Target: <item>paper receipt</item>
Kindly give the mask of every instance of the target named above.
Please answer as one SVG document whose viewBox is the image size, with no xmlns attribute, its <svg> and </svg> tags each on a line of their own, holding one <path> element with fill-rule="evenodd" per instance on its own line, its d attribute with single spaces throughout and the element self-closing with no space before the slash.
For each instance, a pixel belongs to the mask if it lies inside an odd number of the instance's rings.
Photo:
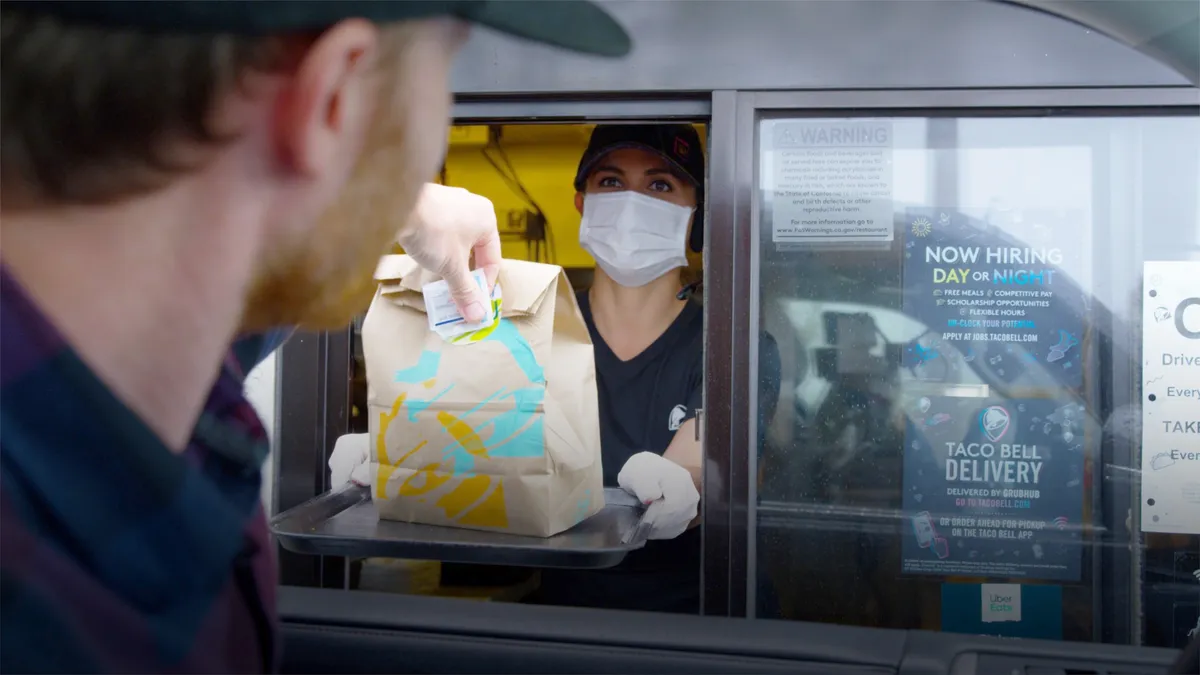
<svg viewBox="0 0 1200 675">
<path fill-rule="evenodd" d="M 422 291 L 430 330 L 448 341 L 458 343 L 475 341 L 469 339 L 468 335 L 491 328 L 499 320 L 500 294 L 499 285 L 494 286 L 491 295 L 491 306 L 482 321 L 474 323 L 466 321 L 453 301 L 447 282 L 443 280 L 430 283 L 422 287 Z M 485 273 L 481 270 L 474 270 L 471 274 L 472 279 L 486 292 L 487 285 Z"/>
</svg>

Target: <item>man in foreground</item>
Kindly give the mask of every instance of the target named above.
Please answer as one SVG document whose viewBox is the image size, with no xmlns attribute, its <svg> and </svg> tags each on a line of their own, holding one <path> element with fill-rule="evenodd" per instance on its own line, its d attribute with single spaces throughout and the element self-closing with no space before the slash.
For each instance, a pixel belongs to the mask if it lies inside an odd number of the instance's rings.
<svg viewBox="0 0 1200 675">
<path fill-rule="evenodd" d="M 448 71 L 471 21 L 580 50 L 619 56 L 628 50 L 628 37 L 609 17 L 586 3 L 322 1 L 224 2 L 12 2 L 0 5 L 0 138 L 3 244 L 0 278 L 0 608 L 0 671 L 269 672 L 275 665 L 274 562 L 259 497 L 260 465 L 268 449 L 263 427 L 242 394 L 242 376 L 280 342 L 277 327 L 338 328 L 367 306 L 376 260 L 397 237 L 409 254 L 456 285 L 456 300 L 468 318 L 482 314 L 484 297 L 468 282 L 469 257 L 495 277 L 500 245 L 490 203 L 463 191 L 424 185 L 442 163 L 449 115 Z"/>
</svg>

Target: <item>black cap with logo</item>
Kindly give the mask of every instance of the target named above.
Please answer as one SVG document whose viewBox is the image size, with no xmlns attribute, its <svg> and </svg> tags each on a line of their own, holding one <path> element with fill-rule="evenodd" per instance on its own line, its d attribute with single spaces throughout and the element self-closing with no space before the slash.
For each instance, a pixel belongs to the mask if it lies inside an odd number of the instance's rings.
<svg viewBox="0 0 1200 675">
<path fill-rule="evenodd" d="M 614 151 L 622 149 L 640 149 L 659 155 L 683 178 L 692 183 L 697 188 L 697 208 L 693 221 L 689 244 L 692 250 L 698 252 L 703 248 L 703 229 L 705 170 L 703 150 L 698 133 L 691 124 L 641 124 L 629 125 L 613 124 L 596 126 L 579 164 L 573 186 L 578 191 L 583 191 L 588 177 L 602 158 Z"/>
<path fill-rule="evenodd" d="M 624 56 L 630 51 L 631 41 L 625 30 L 606 12 L 593 3 L 583 0 L 532 1 L 528 0 L 54 0 L 4 0 L 2 9 L 52 16 L 64 22 L 118 29 L 128 29 L 152 32 L 199 33 L 227 33 L 253 35 L 321 30 L 347 18 L 360 18 L 381 23 L 451 16 L 519 37 L 585 53 L 607 56 Z"/>
</svg>

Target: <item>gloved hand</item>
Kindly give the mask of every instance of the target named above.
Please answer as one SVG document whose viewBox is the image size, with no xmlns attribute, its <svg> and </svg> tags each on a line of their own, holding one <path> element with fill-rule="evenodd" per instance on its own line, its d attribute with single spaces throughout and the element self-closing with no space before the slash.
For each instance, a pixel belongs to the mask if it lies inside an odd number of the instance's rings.
<svg viewBox="0 0 1200 675">
<path fill-rule="evenodd" d="M 682 534 L 697 514 L 700 496 L 687 469 L 659 455 L 649 452 L 641 452 L 629 458 L 619 473 L 618 480 L 620 487 L 648 506 L 643 522 L 650 526 L 649 539 L 672 539 Z"/>
<path fill-rule="evenodd" d="M 483 320 L 490 305 L 489 294 L 496 281 L 502 256 L 495 209 L 489 199 L 463 189 L 428 183 L 423 189 L 408 225 L 397 239 L 405 252 L 424 268 L 436 273 L 446 280 L 454 300 L 463 316 L 471 323 Z M 473 252 L 475 267 L 484 269 L 488 283 L 488 289 L 480 289 L 470 276 L 470 259 Z"/>
<path fill-rule="evenodd" d="M 370 456 L 369 447 L 369 434 L 365 433 L 343 435 L 336 440 L 335 446 L 328 462 L 331 473 L 331 485 L 334 491 L 350 481 L 360 486 L 368 486 L 371 482 L 369 460 Z"/>
</svg>

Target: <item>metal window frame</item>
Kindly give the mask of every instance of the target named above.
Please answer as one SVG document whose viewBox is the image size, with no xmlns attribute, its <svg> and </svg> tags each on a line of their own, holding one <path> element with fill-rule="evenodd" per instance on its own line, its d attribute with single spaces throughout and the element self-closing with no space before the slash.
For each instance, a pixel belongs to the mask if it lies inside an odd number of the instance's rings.
<svg viewBox="0 0 1200 675">
<path fill-rule="evenodd" d="M 565 124 L 604 121 L 638 121 L 707 120 L 712 113 L 712 103 L 709 93 L 684 93 L 668 95 L 632 96 L 628 94 L 592 94 L 580 96 L 523 96 L 457 95 L 452 112 L 455 124 Z"/>
<path fill-rule="evenodd" d="M 278 351 L 277 392 L 278 433 L 272 470 L 275 487 L 273 494 L 273 513 L 280 513 L 304 502 L 329 489 L 327 461 L 337 438 L 349 430 L 349 388 L 352 371 L 350 327 L 344 330 L 318 333 L 297 333 Z M 278 547 L 280 583 L 284 585 L 347 589 L 349 569 L 345 559 L 295 554 Z"/>
<path fill-rule="evenodd" d="M 757 122 L 763 115 L 794 111 L 798 117 L 815 117 L 868 115 L 919 116 L 934 120 L 968 116 L 1094 116 L 1151 115 L 1171 109 L 1176 114 L 1194 114 L 1200 104 L 1200 90 L 1192 87 L 1150 87 L 1142 88 L 971 89 L 714 92 L 709 228 L 708 241 L 733 253 L 706 259 L 706 298 L 710 317 L 724 317 L 728 322 L 706 328 L 706 439 L 728 441 L 728 456 L 707 452 L 709 465 L 729 480 L 720 500 L 707 491 L 704 507 L 706 534 L 704 554 L 705 613 L 755 618 L 756 569 L 755 564 L 757 445 L 756 427 L 757 390 L 749 385 L 757 377 L 757 340 L 743 339 L 756 333 L 759 322 L 758 258 L 761 242 L 755 191 L 758 180 Z M 1101 587 L 1100 606 L 1111 608 L 1137 594 L 1122 588 L 1133 580 L 1135 562 L 1112 546 L 1100 546 L 1100 556 L 1092 561 Z M 1138 627 L 1127 617 L 1095 629 L 1096 636 L 1112 642 L 1141 642 Z M 1129 500 L 1129 491 L 1104 486 L 1104 511 L 1096 514 L 1108 520 L 1124 512 L 1112 500 Z M 1129 464 L 1132 448 L 1114 448 L 1110 457 Z M 944 126 L 930 124 L 930 141 L 946 141 Z M 1132 375 L 1127 366 L 1118 366 L 1111 377 L 1129 379 Z M 935 175 L 935 185 L 952 184 L 953 176 Z M 733 157 L 734 167 L 724 166 L 718 158 Z M 706 479 L 706 487 L 722 481 Z"/>
</svg>

